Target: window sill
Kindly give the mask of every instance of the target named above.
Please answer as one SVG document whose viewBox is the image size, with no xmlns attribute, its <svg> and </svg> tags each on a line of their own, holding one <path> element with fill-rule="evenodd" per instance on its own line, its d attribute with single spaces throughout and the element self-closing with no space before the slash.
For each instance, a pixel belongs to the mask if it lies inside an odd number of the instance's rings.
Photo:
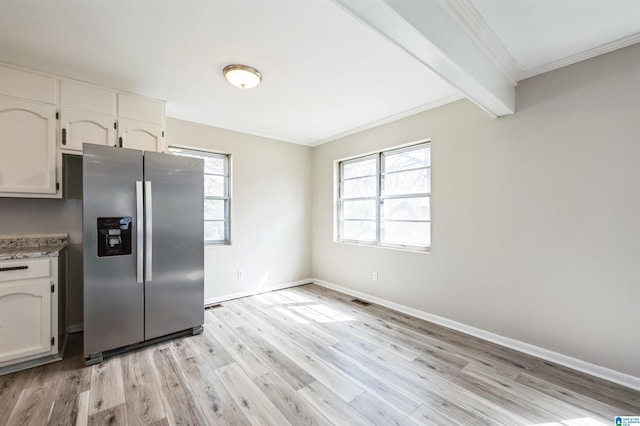
<svg viewBox="0 0 640 426">
<path fill-rule="evenodd" d="M 431 254 L 431 247 L 423 248 L 415 248 L 390 245 L 370 243 L 352 241 L 344 240 L 334 240 L 334 243 L 341 244 L 358 246 L 376 248 L 393 250 L 407 252 L 425 254 Z"/>
<path fill-rule="evenodd" d="M 231 242 L 227 241 L 228 242 L 205 242 L 204 244 L 205 248 L 208 247 L 230 246 L 232 245 Z"/>
</svg>

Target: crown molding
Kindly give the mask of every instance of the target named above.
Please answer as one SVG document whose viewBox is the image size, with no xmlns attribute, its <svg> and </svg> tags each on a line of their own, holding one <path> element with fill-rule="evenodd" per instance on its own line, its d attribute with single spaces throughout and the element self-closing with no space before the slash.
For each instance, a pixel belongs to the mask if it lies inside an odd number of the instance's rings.
<svg viewBox="0 0 640 426">
<path fill-rule="evenodd" d="M 460 100 L 466 98 L 461 92 L 456 93 L 410 109 L 405 111 L 370 122 L 321 139 L 309 141 L 300 141 L 290 140 L 253 132 L 229 128 L 222 125 L 210 119 L 207 119 L 177 112 L 168 111 L 165 117 L 218 128 L 224 130 L 272 140 L 280 142 L 291 143 L 305 146 L 314 147 L 379 126 L 395 121 Z"/>
<path fill-rule="evenodd" d="M 287 139 L 271 135 L 253 131 L 230 127 L 211 119 L 175 111 L 171 109 L 168 102 L 167 107 L 166 117 L 169 118 L 217 128 L 223 130 L 240 134 L 248 135 L 260 138 L 268 139 L 275 141 L 300 145 L 310 146 L 308 142 Z"/>
<path fill-rule="evenodd" d="M 471 38 L 500 69 L 513 85 L 515 86 L 521 78 L 522 71 L 518 64 L 470 0 L 438 0 L 442 7 L 447 13 Z"/>
<path fill-rule="evenodd" d="M 532 77 L 541 74 L 579 62 L 623 48 L 640 42 L 640 33 L 635 33 L 635 34 L 615 40 L 587 50 L 538 66 L 523 71 L 521 75 L 521 79 Z"/>
<path fill-rule="evenodd" d="M 374 121 L 361 126 L 356 127 L 334 135 L 324 139 L 313 142 L 308 146 L 315 147 L 361 132 L 417 114 L 429 110 L 466 98 L 462 93 L 455 93 L 453 94 L 436 100 L 410 109 L 406 111 L 391 115 Z"/>
</svg>

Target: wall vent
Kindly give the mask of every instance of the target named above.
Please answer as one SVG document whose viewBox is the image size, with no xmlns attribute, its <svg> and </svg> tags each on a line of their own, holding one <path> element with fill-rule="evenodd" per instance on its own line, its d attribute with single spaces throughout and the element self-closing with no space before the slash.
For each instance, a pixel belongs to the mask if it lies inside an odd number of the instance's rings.
<svg viewBox="0 0 640 426">
<path fill-rule="evenodd" d="M 206 305 L 205 310 L 209 309 L 213 309 L 222 307 L 222 304 L 215 304 L 211 305 L 207 306 Z"/>
<path fill-rule="evenodd" d="M 372 303 L 359 299 L 352 299 L 351 302 L 355 303 L 362 306 L 370 306 L 371 304 Z"/>
</svg>

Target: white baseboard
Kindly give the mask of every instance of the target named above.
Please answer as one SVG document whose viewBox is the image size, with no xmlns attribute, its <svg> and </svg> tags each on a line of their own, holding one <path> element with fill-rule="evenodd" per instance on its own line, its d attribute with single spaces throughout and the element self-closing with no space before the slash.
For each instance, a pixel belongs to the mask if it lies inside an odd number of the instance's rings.
<svg viewBox="0 0 640 426">
<path fill-rule="evenodd" d="M 205 299 L 205 306 L 207 306 L 230 300 L 264 293 L 283 289 L 297 286 L 314 282 L 310 277 L 309 279 L 300 280 L 294 282 L 277 285 L 272 285 L 268 287 L 241 292 Z"/>
<path fill-rule="evenodd" d="M 70 334 L 81 332 L 83 331 L 83 324 L 81 323 L 77 324 L 72 324 L 67 326 L 67 333 Z"/>
<path fill-rule="evenodd" d="M 597 365 L 553 351 L 503 336 L 416 309 L 329 282 L 314 278 L 312 283 L 334 290 L 374 303 L 422 319 L 486 340 L 530 355 L 553 362 L 578 371 L 636 390 L 640 390 L 640 378 Z"/>
</svg>

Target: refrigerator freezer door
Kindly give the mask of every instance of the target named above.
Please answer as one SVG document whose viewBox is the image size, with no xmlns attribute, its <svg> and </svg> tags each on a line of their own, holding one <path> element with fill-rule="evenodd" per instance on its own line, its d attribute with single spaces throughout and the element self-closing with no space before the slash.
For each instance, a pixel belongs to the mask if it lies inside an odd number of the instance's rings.
<svg viewBox="0 0 640 426">
<path fill-rule="evenodd" d="M 145 184 L 145 190 L 151 188 L 151 206 L 145 206 L 147 219 L 153 223 L 152 254 L 152 279 L 145 284 L 145 340 L 203 325 L 204 319 L 204 245 L 203 241 L 204 223 L 204 190 L 203 161 L 199 159 L 151 152 L 145 152 L 144 160 L 145 179 L 150 185 Z"/>
<path fill-rule="evenodd" d="M 139 342 L 144 339 L 144 285 L 136 282 L 137 262 L 137 251 L 142 249 L 138 244 L 138 239 L 134 237 L 130 240 L 131 248 L 130 254 L 123 254 L 98 257 L 98 239 L 105 237 L 98 230 L 98 218 L 126 218 L 129 222 L 131 236 L 138 235 L 138 220 L 136 198 L 136 182 L 143 180 L 143 157 L 141 151 L 114 148 L 112 147 L 84 144 L 83 167 L 83 242 L 84 248 L 83 259 L 84 271 L 84 352 L 85 356 Z"/>
</svg>

